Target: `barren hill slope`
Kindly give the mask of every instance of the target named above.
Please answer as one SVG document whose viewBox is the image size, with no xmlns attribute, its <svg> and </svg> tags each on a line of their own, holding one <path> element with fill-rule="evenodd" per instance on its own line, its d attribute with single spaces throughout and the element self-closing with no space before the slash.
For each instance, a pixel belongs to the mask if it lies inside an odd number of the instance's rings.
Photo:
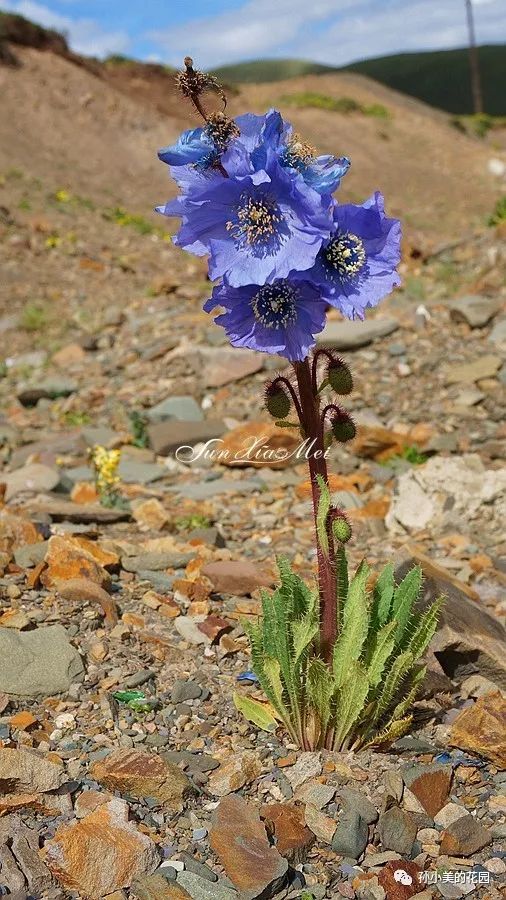
<svg viewBox="0 0 506 900">
<path fill-rule="evenodd" d="M 123 81 L 103 67 L 100 75 L 63 57 L 31 48 L 16 47 L 19 68 L 0 67 L 0 172 L 16 167 L 42 180 L 49 189 L 68 188 L 103 205 L 118 203 L 144 215 L 173 191 L 164 168 L 156 159 L 156 150 L 176 137 L 181 128 L 197 124 L 191 108 L 169 94 L 166 74 L 159 85 L 155 72 L 150 71 L 146 84 L 142 83 L 142 67 Z M 387 196 L 389 211 L 401 215 L 407 227 L 423 232 L 430 244 L 457 236 L 482 222 L 495 203 L 501 187 L 487 169 L 492 150 L 487 145 L 457 132 L 448 122 L 446 116 L 362 76 L 345 74 L 304 77 L 274 84 L 244 85 L 229 103 L 233 114 L 250 109 L 259 112 L 276 105 L 293 121 L 298 131 L 320 151 L 350 155 L 353 166 L 342 187 L 342 200 L 360 200 L 380 185 Z M 361 104 L 383 104 L 389 113 L 388 120 L 357 112 L 343 113 L 317 108 L 298 108 L 282 98 L 313 91 L 331 98 L 349 97 Z M 160 106 L 165 90 L 167 114 L 162 114 Z"/>
</svg>

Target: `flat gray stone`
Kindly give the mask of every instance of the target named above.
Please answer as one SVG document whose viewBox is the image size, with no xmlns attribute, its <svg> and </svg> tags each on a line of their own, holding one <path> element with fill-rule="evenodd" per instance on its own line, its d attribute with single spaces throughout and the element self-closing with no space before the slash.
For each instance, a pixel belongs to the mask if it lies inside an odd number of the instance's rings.
<svg viewBox="0 0 506 900">
<path fill-rule="evenodd" d="M 500 356 L 488 354 L 477 358 L 469 362 L 449 366 L 446 371 L 445 384 L 464 383 L 470 384 L 487 378 L 493 378 L 502 365 L 502 360 Z"/>
<path fill-rule="evenodd" d="M 338 791 L 342 806 L 346 810 L 354 810 L 365 820 L 368 825 L 374 823 L 378 818 L 378 811 L 374 805 L 363 793 L 348 787 L 341 787 Z"/>
<path fill-rule="evenodd" d="M 205 442 L 220 437 L 227 431 L 225 423 L 219 420 L 208 420 L 183 422 L 173 419 L 163 422 L 155 423 L 148 426 L 148 435 L 151 448 L 157 455 L 166 456 L 173 454 L 180 448 L 191 447 L 198 443 Z M 186 460 L 186 456 L 182 450 L 179 455 L 182 461 Z"/>
<path fill-rule="evenodd" d="M 496 345 L 506 345 L 506 317 L 497 322 L 492 329 L 489 336 L 488 340 Z"/>
<path fill-rule="evenodd" d="M 122 558 L 122 568 L 129 572 L 152 571 L 161 571 L 171 568 L 177 569 L 186 567 L 191 560 L 197 555 L 196 551 L 183 552 L 159 552 L 154 551 L 147 552 L 139 556 L 125 557 Z"/>
<path fill-rule="evenodd" d="M 475 328 L 484 327 L 498 313 L 502 306 L 502 301 L 498 298 L 493 298 L 476 295 L 466 295 L 453 301 L 449 307 L 451 320 L 458 322 L 466 322 L 470 327 Z"/>
<path fill-rule="evenodd" d="M 203 500 L 217 496 L 221 494 L 228 494 L 232 493 L 245 494 L 262 489 L 265 483 L 259 479 L 246 479 L 236 480 L 221 478 L 211 481 L 192 484 L 180 484 L 169 488 L 169 491 L 184 495 L 185 498 L 195 500 Z"/>
<path fill-rule="evenodd" d="M 349 809 L 345 809 L 340 818 L 332 840 L 332 849 L 337 853 L 348 858 L 356 860 L 361 856 L 365 849 L 368 839 L 368 824 L 356 810 Z"/>
<path fill-rule="evenodd" d="M 177 873 L 177 882 L 192 898 L 192 900 L 237 900 L 238 896 L 237 892 L 217 882 L 212 882 L 197 875 L 191 872 L 185 871 Z"/>
<path fill-rule="evenodd" d="M 384 317 L 365 320 L 345 321 L 330 320 L 321 334 L 317 336 L 317 344 L 321 346 L 344 350 L 355 349 L 368 345 L 375 340 L 386 336 L 396 331 L 399 327 L 399 323 L 394 319 Z"/>
<path fill-rule="evenodd" d="M 5 628 L 0 628 L 0 692 L 17 697 L 46 697 L 66 692 L 73 682 L 81 680 L 84 674 L 83 662 L 77 650 L 70 644 L 65 629 L 60 625 L 53 625 L 21 633 Z"/>
<path fill-rule="evenodd" d="M 60 473 L 45 465 L 38 463 L 32 463 L 10 473 L 1 475 L 1 480 L 7 485 L 6 496 L 7 501 L 18 494 L 23 492 L 40 493 L 51 491 L 57 486 L 60 481 Z"/>
<path fill-rule="evenodd" d="M 154 423 L 166 421 L 172 419 L 187 421 L 202 421 L 204 417 L 201 408 L 192 396 L 181 396 L 169 397 L 159 403 L 147 411 L 146 415 L 150 422 Z"/>
<path fill-rule="evenodd" d="M 54 376 L 46 379 L 36 384 L 27 386 L 19 391 L 18 398 L 21 404 L 25 406 L 33 406 L 41 399 L 54 399 L 69 396 L 78 389 L 78 385 L 72 380 L 67 378 Z"/>
<path fill-rule="evenodd" d="M 384 812 L 380 817 L 378 825 L 378 830 L 382 846 L 386 850 L 392 850 L 403 856 L 410 856 L 417 833 L 417 825 L 410 813 L 396 806 L 394 806 Z"/>
</svg>

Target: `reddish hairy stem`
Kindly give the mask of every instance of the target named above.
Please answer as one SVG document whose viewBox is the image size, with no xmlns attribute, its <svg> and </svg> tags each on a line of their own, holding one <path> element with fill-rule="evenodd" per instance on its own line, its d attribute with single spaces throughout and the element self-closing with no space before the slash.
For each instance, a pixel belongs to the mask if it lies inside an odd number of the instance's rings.
<svg viewBox="0 0 506 900">
<path fill-rule="evenodd" d="M 293 363 L 298 386 L 301 411 L 301 423 L 305 436 L 313 443 L 308 454 L 308 462 L 312 492 L 317 548 L 319 592 L 320 596 L 320 650 L 325 661 L 330 663 L 337 634 L 337 590 L 334 560 L 334 545 L 331 530 L 328 528 L 329 548 L 328 558 L 323 552 L 319 542 L 316 527 L 316 519 L 320 495 L 317 478 L 319 474 L 328 485 L 328 475 L 324 449 L 324 429 L 320 414 L 320 404 L 318 396 L 314 390 L 312 374 L 308 360 Z"/>
</svg>

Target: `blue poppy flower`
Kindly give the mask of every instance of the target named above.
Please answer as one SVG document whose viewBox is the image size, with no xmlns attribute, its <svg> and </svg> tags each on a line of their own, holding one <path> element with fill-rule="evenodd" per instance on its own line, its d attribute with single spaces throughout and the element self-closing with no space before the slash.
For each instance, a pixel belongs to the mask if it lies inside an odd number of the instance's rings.
<svg viewBox="0 0 506 900">
<path fill-rule="evenodd" d="M 237 287 L 250 284 L 263 284 L 276 278 L 286 277 L 293 268 L 302 271 L 312 268 L 323 241 L 330 236 L 331 220 L 330 198 L 323 197 L 306 185 L 302 178 L 296 177 L 278 164 L 275 159 L 268 162 L 268 171 L 261 170 L 243 177 L 213 178 L 198 189 L 194 184 L 191 191 L 159 208 L 158 211 L 167 216 L 180 216 L 183 222 L 174 240 L 176 244 L 197 255 L 210 254 L 209 273 L 212 280 L 219 278 L 226 273 L 229 284 Z"/>
<path fill-rule="evenodd" d="M 396 271 L 401 255 L 401 226 L 398 220 L 386 217 L 384 211 L 384 199 L 381 193 L 377 192 L 362 205 L 345 204 L 333 206 L 333 228 L 329 239 L 324 242 L 319 252 L 314 267 L 305 275 L 320 287 L 322 297 L 330 304 L 339 309 L 343 315 L 351 319 L 364 318 L 365 309 L 374 306 L 395 287 L 401 283 Z"/>
<path fill-rule="evenodd" d="M 278 110 L 271 109 L 264 116 L 248 114 L 238 117 L 235 121 L 240 131 L 240 136 L 230 147 L 223 161 L 224 167 L 230 175 L 239 176 L 247 171 L 248 157 L 251 171 L 256 171 L 266 167 L 273 154 L 282 166 L 301 175 L 305 183 L 320 194 L 331 194 L 338 188 L 341 179 L 346 173 L 350 165 L 349 158 L 329 155 L 317 156 L 314 148 L 302 141 L 293 131 L 292 125 L 284 121 Z"/>
<path fill-rule="evenodd" d="M 238 287 L 231 286 L 226 280 L 213 290 L 212 297 L 204 304 L 204 310 L 210 312 L 219 306 L 224 308 L 225 312 L 216 317 L 215 322 L 224 328 L 232 345 L 270 353 L 277 353 L 292 361 L 304 359 L 315 343 L 314 335 L 323 330 L 326 316 L 326 303 L 321 300 L 319 290 L 312 284 L 299 276 L 274 280 L 266 285 L 249 284 Z"/>
</svg>

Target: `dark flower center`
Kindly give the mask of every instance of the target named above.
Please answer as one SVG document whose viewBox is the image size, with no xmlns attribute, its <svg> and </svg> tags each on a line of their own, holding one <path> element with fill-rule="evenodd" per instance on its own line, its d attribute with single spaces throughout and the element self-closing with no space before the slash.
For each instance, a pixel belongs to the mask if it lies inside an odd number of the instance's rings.
<svg viewBox="0 0 506 900">
<path fill-rule="evenodd" d="M 323 258 L 327 270 L 333 274 L 337 274 L 342 279 L 352 279 L 360 273 L 366 262 L 366 254 L 362 240 L 354 234 L 347 232 L 341 232 L 336 234 L 330 242 L 323 250 Z"/>
<path fill-rule="evenodd" d="M 296 302 L 298 298 L 298 292 L 286 283 L 273 285 L 265 285 L 252 297 L 251 304 L 255 318 L 265 327 L 279 329 L 295 322 L 297 318 Z"/>
<path fill-rule="evenodd" d="M 240 246 L 246 246 L 252 250 L 263 250 L 274 245 L 277 250 L 281 242 L 280 233 L 280 227 L 283 223 L 283 217 L 275 200 L 267 195 L 253 196 L 243 192 L 236 208 L 236 221 L 228 221 L 226 226 Z"/>
</svg>

